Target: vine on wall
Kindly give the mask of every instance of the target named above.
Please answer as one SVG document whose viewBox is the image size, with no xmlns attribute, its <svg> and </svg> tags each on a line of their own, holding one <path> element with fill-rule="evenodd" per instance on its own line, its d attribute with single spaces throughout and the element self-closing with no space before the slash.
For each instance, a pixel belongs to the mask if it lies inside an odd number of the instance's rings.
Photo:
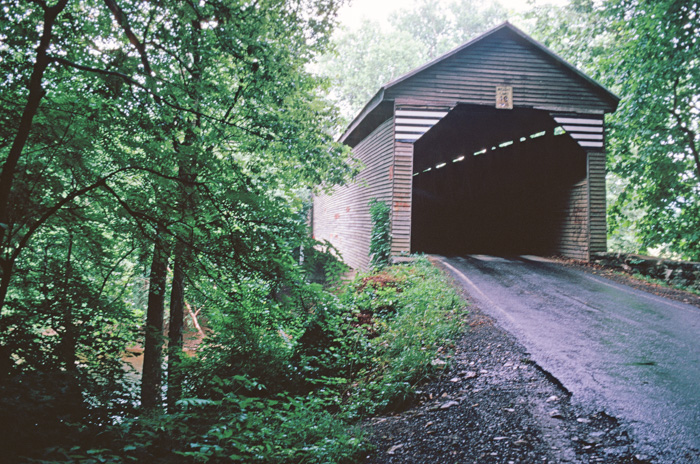
<svg viewBox="0 0 700 464">
<path fill-rule="evenodd" d="M 370 255 L 371 259 L 370 264 L 373 269 L 380 269 L 386 266 L 390 263 L 391 251 L 391 235 L 390 212 L 390 207 L 385 203 L 373 198 L 369 203 L 371 220 L 373 225 L 370 240 Z"/>
</svg>

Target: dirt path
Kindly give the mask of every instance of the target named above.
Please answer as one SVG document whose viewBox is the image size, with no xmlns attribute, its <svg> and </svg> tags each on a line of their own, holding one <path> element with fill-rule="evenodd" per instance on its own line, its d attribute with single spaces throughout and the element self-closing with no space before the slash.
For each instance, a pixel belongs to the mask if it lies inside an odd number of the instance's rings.
<svg viewBox="0 0 700 464">
<path fill-rule="evenodd" d="M 558 381 L 531 361 L 529 353 L 510 335 L 472 304 L 468 318 L 469 329 L 459 342 L 444 374 L 437 380 L 423 387 L 418 404 L 403 413 L 375 418 L 366 422 L 365 427 L 372 435 L 377 450 L 366 458 L 367 463 L 608 463 L 639 463 L 654 462 L 653 458 L 640 452 L 630 437 L 630 428 L 603 412 L 572 404 L 569 394 Z"/>
</svg>

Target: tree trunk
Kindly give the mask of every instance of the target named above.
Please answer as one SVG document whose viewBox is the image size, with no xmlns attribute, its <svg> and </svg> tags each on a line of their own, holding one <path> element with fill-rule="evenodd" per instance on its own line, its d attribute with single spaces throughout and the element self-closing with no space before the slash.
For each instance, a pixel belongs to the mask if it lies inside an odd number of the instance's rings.
<svg viewBox="0 0 700 464">
<path fill-rule="evenodd" d="M 65 368 L 68 373 L 75 373 L 77 370 L 76 362 L 77 358 L 77 337 L 72 304 L 71 280 L 73 271 L 72 266 L 72 258 L 73 238 L 72 233 L 69 233 L 68 241 L 68 247 L 65 266 L 63 288 L 63 297 L 59 301 L 59 305 L 63 306 L 62 310 L 63 314 L 63 331 L 59 348 L 61 359 Z"/>
<path fill-rule="evenodd" d="M 37 48 L 37 55 L 33 68 L 28 87 L 29 92 L 21 119 L 11 147 L 0 174 L 0 248 L 5 246 L 5 236 L 10 227 L 10 196 L 18 162 L 28 139 L 33 123 L 33 119 L 37 112 L 44 93 L 42 82 L 44 74 L 50 62 L 47 52 L 51 44 L 52 38 L 52 29 L 58 15 L 65 7 L 69 0 L 60 0 L 56 5 L 50 8 L 44 8 L 43 29 L 39 44 Z M 9 285 L 12 270 L 14 263 L 10 262 L 6 266 L 3 262 L 2 286 L 0 290 L 0 310 L 2 309 Z"/>
<path fill-rule="evenodd" d="M 9 377 L 13 362 L 12 357 L 13 348 L 9 345 L 4 344 L 0 346 L 0 385 L 3 385 Z M 9 286 L 12 268 L 14 263 L 10 260 L 2 260 L 0 263 L 0 268 L 2 273 L 0 276 L 0 309 L 7 293 Z"/>
<path fill-rule="evenodd" d="M 141 398 L 142 407 L 144 411 L 158 411 L 162 409 L 162 379 L 164 306 L 167 275 L 168 253 L 166 241 L 163 237 L 164 228 L 159 227 L 155 241 L 149 283 L 148 303 L 146 321 Z"/>
<path fill-rule="evenodd" d="M 185 245 L 178 243 L 175 249 L 175 260 L 171 293 L 169 327 L 168 358 L 168 385 L 167 402 L 168 412 L 171 413 L 176 410 L 176 402 L 182 397 L 182 374 L 180 368 L 180 358 L 182 354 L 183 343 L 184 299 L 184 282 L 185 274 L 183 265 L 185 260 L 184 253 L 184 249 Z"/>
</svg>

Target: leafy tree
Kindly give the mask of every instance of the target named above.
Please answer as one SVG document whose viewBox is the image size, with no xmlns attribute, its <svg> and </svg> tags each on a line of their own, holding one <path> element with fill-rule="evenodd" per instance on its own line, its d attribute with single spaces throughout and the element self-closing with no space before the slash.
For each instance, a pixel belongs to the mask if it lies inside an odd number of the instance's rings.
<svg viewBox="0 0 700 464">
<path fill-rule="evenodd" d="M 606 3 L 606 14 L 616 35 L 620 59 L 608 61 L 609 72 L 622 96 L 620 107 L 611 122 L 610 147 L 612 154 L 611 170 L 630 181 L 629 186 L 612 207 L 613 218 L 619 217 L 621 208 L 630 203 L 646 212 L 635 225 L 645 247 L 663 247 L 686 258 L 700 260 L 700 99 L 700 46 L 697 39 L 700 34 L 700 11 L 697 3 L 670 0 L 659 2 L 641 2 L 613 1 Z"/>
<path fill-rule="evenodd" d="M 626 184 L 625 190 L 609 197 L 614 200 L 609 206 L 610 232 L 619 237 L 628 234 L 628 226 L 638 238 L 637 251 L 659 248 L 689 259 L 700 260 L 700 124 L 698 94 L 700 90 L 699 53 L 697 39 L 700 32 L 698 3 L 671 0 L 659 1 L 608 0 L 600 4 L 587 0 L 577 0 L 566 8 L 539 8 L 530 16 L 535 33 L 550 46 L 620 95 L 621 102 L 617 112 L 608 119 L 608 170 L 620 179 L 611 179 L 609 185 Z"/>
<path fill-rule="evenodd" d="M 340 182 L 353 170 L 345 163 L 345 148 L 331 142 L 337 116 L 319 97 L 319 81 L 305 70 L 306 63 L 325 47 L 337 5 L 333 0 L 275 1 L 254 5 L 236 1 L 170 2 L 62 0 L 52 4 L 39 0 L 3 2 L 0 8 L 0 64 L 4 78 L 0 109 L 0 157 L 3 179 L 0 209 L 2 282 L 0 303 L 1 389 L 20 390 L 30 374 L 63 375 L 75 404 L 71 414 L 58 421 L 66 428 L 84 418 L 87 409 L 105 410 L 108 402 L 118 403 L 130 391 L 119 384 L 123 347 L 136 337 L 135 326 L 141 324 L 147 352 L 141 406 L 157 409 L 161 403 L 161 367 L 165 300 L 171 299 L 171 405 L 178 401 L 176 353 L 180 351 L 182 311 L 188 301 L 224 311 L 231 301 L 263 306 L 295 273 L 294 249 L 307 240 L 296 192 L 325 181 Z M 38 395 L 51 398 L 62 393 L 49 382 L 36 382 Z M 11 401 L 17 406 L 2 411 L 11 416 L 27 402 Z M 47 438 L 71 434 L 56 428 Z M 262 301 L 252 287 L 268 290 Z M 36 428 L 37 436 L 53 428 Z"/>
<path fill-rule="evenodd" d="M 335 40 L 335 49 L 333 53 L 324 55 L 319 64 L 322 74 L 330 78 L 333 84 L 331 95 L 340 106 L 346 119 L 350 120 L 371 98 L 381 86 L 425 61 L 426 57 L 424 46 L 406 31 L 394 31 L 384 32 L 378 23 L 365 20 L 357 30 L 344 30 Z"/>
<path fill-rule="evenodd" d="M 455 0 L 448 3 L 437 3 L 424 0 L 410 9 L 400 10 L 391 19 L 391 26 L 387 31 L 377 22 L 366 20 L 355 30 L 342 30 L 334 39 L 334 51 L 323 56 L 319 63 L 320 74 L 330 78 L 333 85 L 332 96 L 341 108 L 346 119 L 350 120 L 382 86 L 412 69 L 450 50 L 505 20 L 506 12 L 497 2 L 485 7 L 474 0 Z"/>
</svg>

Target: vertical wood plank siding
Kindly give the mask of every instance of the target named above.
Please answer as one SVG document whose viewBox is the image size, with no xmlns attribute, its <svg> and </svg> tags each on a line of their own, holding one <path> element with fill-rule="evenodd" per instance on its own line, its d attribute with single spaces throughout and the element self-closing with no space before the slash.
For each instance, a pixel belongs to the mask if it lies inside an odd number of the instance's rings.
<svg viewBox="0 0 700 464">
<path fill-rule="evenodd" d="M 433 105 L 452 105 L 456 102 L 494 106 L 495 102 L 495 86 L 500 85 L 513 86 L 513 101 L 515 106 L 587 113 L 602 113 L 610 110 L 610 104 L 592 90 L 592 86 L 583 84 L 581 79 L 530 44 L 520 40 L 510 31 L 503 30 L 476 44 L 386 89 L 385 98 L 394 100 L 404 98 L 421 99 Z"/>
<path fill-rule="evenodd" d="M 577 259 L 585 260 L 589 259 L 589 236 L 588 191 L 588 180 L 584 180 L 574 185 L 568 192 L 562 192 L 566 197 L 566 208 L 565 208 L 562 228 L 560 232 L 557 252 L 567 257 Z"/>
<path fill-rule="evenodd" d="M 339 250 L 344 261 L 354 269 L 367 269 L 369 265 L 369 247 L 372 224 L 370 219 L 368 203 L 372 197 L 391 205 L 394 190 L 393 175 L 394 151 L 393 118 L 383 123 L 371 134 L 353 149 L 353 156 L 363 163 L 364 167 L 354 182 L 346 186 L 336 187 L 331 195 L 320 194 L 314 197 L 313 214 L 313 232 L 316 239 L 329 241 Z"/>
<path fill-rule="evenodd" d="M 606 156 L 604 151 L 589 151 L 588 156 L 589 201 L 590 229 L 590 253 L 603 252 L 607 251 L 606 196 Z"/>
</svg>

